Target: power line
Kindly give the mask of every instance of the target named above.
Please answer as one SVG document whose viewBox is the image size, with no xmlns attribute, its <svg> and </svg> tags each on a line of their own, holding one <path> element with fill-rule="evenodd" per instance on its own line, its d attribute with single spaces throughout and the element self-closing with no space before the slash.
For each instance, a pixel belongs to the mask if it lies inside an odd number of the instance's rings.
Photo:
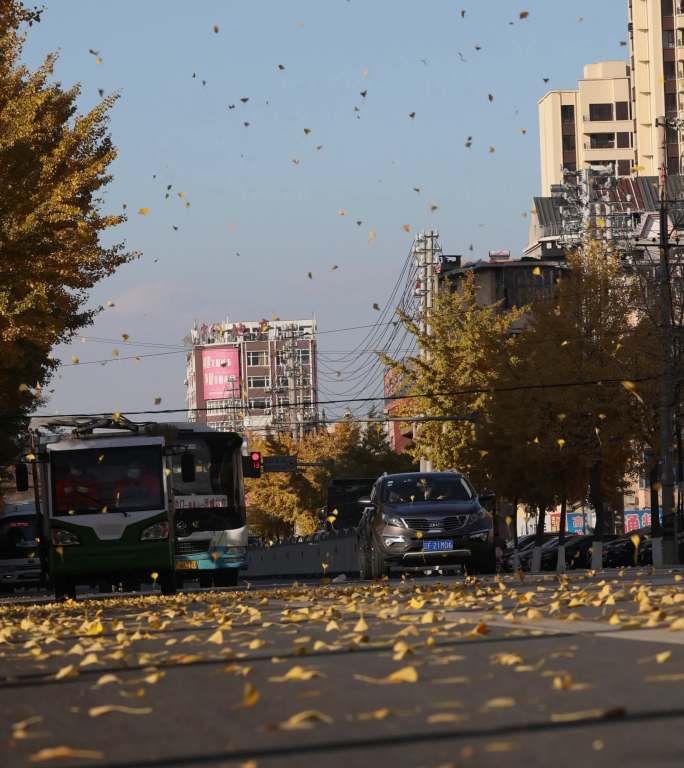
<svg viewBox="0 0 684 768">
<path fill-rule="evenodd" d="M 600 385 L 623 385 L 628 379 L 632 384 L 658 380 L 657 376 L 631 378 L 599 379 L 565 382 L 514 385 L 509 386 L 477 387 L 446 391 L 416 393 L 397 396 L 388 396 L 362 397 L 338 400 L 318 401 L 317 405 L 329 405 L 353 402 L 369 402 L 420 399 L 433 399 L 441 397 L 494 393 L 508 393 L 522 391 L 558 389 Z M 213 410 L 209 407 L 199 408 L 185 408 L 150 410 L 118 411 L 123 415 L 163 414 L 208 412 Z M 94 417 L 111 411 L 100 411 L 96 413 L 47 414 L 34 414 L 32 418 L 54 419 L 69 417 Z M 236 406 L 226 406 L 225 410 L 233 410 L 248 411 L 248 408 Z M 312 403 L 302 403 L 306 405 L 312 405 Z"/>
</svg>

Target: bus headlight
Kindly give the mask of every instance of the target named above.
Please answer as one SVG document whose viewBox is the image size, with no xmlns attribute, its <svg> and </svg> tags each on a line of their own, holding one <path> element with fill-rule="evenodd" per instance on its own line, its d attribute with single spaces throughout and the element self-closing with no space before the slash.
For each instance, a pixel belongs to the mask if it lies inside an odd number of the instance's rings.
<svg viewBox="0 0 684 768">
<path fill-rule="evenodd" d="M 80 545 L 80 541 L 74 533 L 65 529 L 55 528 L 51 528 L 51 541 L 54 546 L 69 546 Z"/>
<path fill-rule="evenodd" d="M 141 533 L 140 541 L 159 540 L 168 539 L 169 533 L 169 524 L 165 520 L 154 524 L 144 529 Z"/>
</svg>

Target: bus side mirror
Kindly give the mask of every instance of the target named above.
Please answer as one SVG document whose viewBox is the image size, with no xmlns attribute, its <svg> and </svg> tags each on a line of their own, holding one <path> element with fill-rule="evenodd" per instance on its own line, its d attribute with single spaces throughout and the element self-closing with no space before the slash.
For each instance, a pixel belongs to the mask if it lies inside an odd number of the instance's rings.
<svg viewBox="0 0 684 768">
<path fill-rule="evenodd" d="M 195 481 L 196 473 L 194 455 L 190 453 L 183 453 L 181 456 L 181 473 L 183 482 L 189 483 Z"/>
<path fill-rule="evenodd" d="M 29 488 L 28 466 L 24 463 L 20 463 L 15 465 L 15 470 L 16 490 L 19 492 L 26 492 Z"/>
</svg>

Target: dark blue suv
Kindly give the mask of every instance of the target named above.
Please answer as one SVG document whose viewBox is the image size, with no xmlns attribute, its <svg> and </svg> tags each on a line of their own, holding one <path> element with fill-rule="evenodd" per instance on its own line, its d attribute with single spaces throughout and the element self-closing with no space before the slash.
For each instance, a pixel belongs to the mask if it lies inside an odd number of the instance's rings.
<svg viewBox="0 0 684 768">
<path fill-rule="evenodd" d="M 365 508 L 358 529 L 358 552 L 360 576 L 365 579 L 389 575 L 390 569 L 409 570 L 421 570 L 463 564 L 469 573 L 478 572 L 493 573 L 496 565 L 492 514 L 481 504 L 494 498 L 492 493 L 478 494 L 465 476 L 455 471 L 421 473 L 417 472 L 382 476 L 375 482 L 370 498 L 358 500 Z"/>
</svg>

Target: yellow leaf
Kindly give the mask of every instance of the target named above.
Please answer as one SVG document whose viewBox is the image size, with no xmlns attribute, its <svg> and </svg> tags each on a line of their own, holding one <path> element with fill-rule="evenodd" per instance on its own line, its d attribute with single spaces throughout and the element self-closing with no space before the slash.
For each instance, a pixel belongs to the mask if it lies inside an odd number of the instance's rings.
<svg viewBox="0 0 684 768">
<path fill-rule="evenodd" d="M 489 634 L 489 627 L 483 622 L 479 622 L 469 633 L 469 635 L 479 636 L 483 636 Z"/>
<path fill-rule="evenodd" d="M 325 631 L 328 632 L 335 630 L 339 630 L 340 628 L 338 624 L 335 620 L 331 620 L 326 624 L 325 629 Z"/>
<path fill-rule="evenodd" d="M 364 713 L 361 713 L 356 717 L 360 720 L 383 720 L 391 714 L 391 710 L 386 707 Z"/>
<path fill-rule="evenodd" d="M 509 708 L 515 706 L 515 700 L 511 697 L 497 697 L 487 701 L 483 706 L 483 710 L 498 709 L 505 708 Z"/>
<path fill-rule="evenodd" d="M 567 674 L 561 675 L 556 675 L 553 680 L 553 690 L 569 690 L 572 686 L 572 679 L 571 675 Z"/>
<path fill-rule="evenodd" d="M 562 713 L 552 713 L 550 717 L 552 722 L 570 722 L 586 720 L 603 719 L 608 719 L 622 717 L 627 713 L 624 707 L 615 707 L 613 708 L 603 709 L 597 708 L 574 712 Z"/>
<path fill-rule="evenodd" d="M 538 267 L 533 268 L 532 273 L 532 275 L 536 276 L 540 276 L 541 275 L 541 271 L 540 267 L 536 266 Z"/>
<path fill-rule="evenodd" d="M 466 715 L 450 712 L 438 712 L 440 713 L 435 713 L 428 716 L 426 722 L 429 724 L 433 724 L 452 723 L 461 722 L 466 719 Z"/>
<path fill-rule="evenodd" d="M 523 658 L 515 653 L 509 653 L 503 652 L 501 653 L 497 653 L 490 657 L 490 663 L 506 666 L 515 666 L 523 663 Z"/>
<path fill-rule="evenodd" d="M 383 678 L 375 678 L 363 675 L 355 674 L 354 678 L 360 681 L 375 684 L 385 685 L 389 684 L 414 683 L 418 681 L 418 674 L 414 666 L 408 666 L 399 669 Z"/>
<path fill-rule="evenodd" d="M 248 648 L 251 650 L 256 650 L 262 647 L 267 643 L 264 642 L 266 641 L 256 638 L 254 639 L 248 643 Z"/>
<path fill-rule="evenodd" d="M 321 678 L 326 676 L 317 670 L 310 668 L 306 668 L 299 666 L 293 666 L 285 675 L 279 676 L 269 677 L 269 681 L 274 682 L 303 681 L 308 681 L 314 678 Z"/>
<path fill-rule="evenodd" d="M 219 645 L 223 645 L 223 635 L 221 630 L 217 629 L 214 633 L 207 638 L 207 642 Z"/>
<path fill-rule="evenodd" d="M 330 724 L 334 721 L 329 716 L 321 712 L 314 710 L 307 710 L 293 715 L 285 721 L 276 726 L 278 730 L 302 730 L 309 729 L 318 723 Z"/>
<path fill-rule="evenodd" d="M 514 742 L 499 741 L 489 742 L 490 743 L 485 744 L 484 749 L 485 752 L 493 753 L 497 753 L 513 751 L 519 748 L 518 744 Z"/>
<path fill-rule="evenodd" d="M 43 748 L 29 757 L 29 762 L 36 763 L 59 759 L 88 759 L 97 760 L 101 759 L 105 756 L 101 751 L 93 750 L 76 749 L 66 746 L 59 746 L 55 747 Z"/>
<path fill-rule="evenodd" d="M 251 683 L 247 682 L 244 686 L 243 691 L 242 707 L 247 708 L 253 707 L 260 699 L 260 693 Z"/>
<path fill-rule="evenodd" d="M 58 670 L 58 671 L 55 675 L 55 679 L 58 680 L 69 677 L 75 677 L 78 673 L 75 665 L 66 665 Z"/>
<path fill-rule="evenodd" d="M 433 611 L 426 611 L 422 616 L 420 622 L 422 624 L 430 624 L 434 622 L 435 617 Z"/>
<path fill-rule="evenodd" d="M 152 713 L 153 709 L 150 707 L 141 707 L 137 708 L 120 705 L 101 705 L 99 706 L 91 707 L 88 711 L 89 716 L 94 718 L 113 713 L 117 713 L 135 715 L 147 715 Z"/>
<path fill-rule="evenodd" d="M 645 680 L 647 682 L 679 682 L 684 681 L 684 673 L 676 673 L 674 674 L 666 674 L 650 676 L 646 677 Z"/>
<path fill-rule="evenodd" d="M 368 626 L 363 617 L 361 616 L 354 627 L 353 632 L 364 632 L 368 630 Z"/>
<path fill-rule="evenodd" d="M 671 651 L 667 650 L 656 654 L 656 661 L 658 664 L 662 664 L 668 661 L 671 657 Z"/>
<path fill-rule="evenodd" d="M 121 678 L 113 674 L 103 674 L 98 680 L 95 685 L 99 687 L 109 684 L 122 682 Z"/>
<path fill-rule="evenodd" d="M 142 207 L 138 209 L 138 214 L 142 215 L 143 216 L 147 216 L 150 212 L 150 208 L 148 207 Z"/>
</svg>

